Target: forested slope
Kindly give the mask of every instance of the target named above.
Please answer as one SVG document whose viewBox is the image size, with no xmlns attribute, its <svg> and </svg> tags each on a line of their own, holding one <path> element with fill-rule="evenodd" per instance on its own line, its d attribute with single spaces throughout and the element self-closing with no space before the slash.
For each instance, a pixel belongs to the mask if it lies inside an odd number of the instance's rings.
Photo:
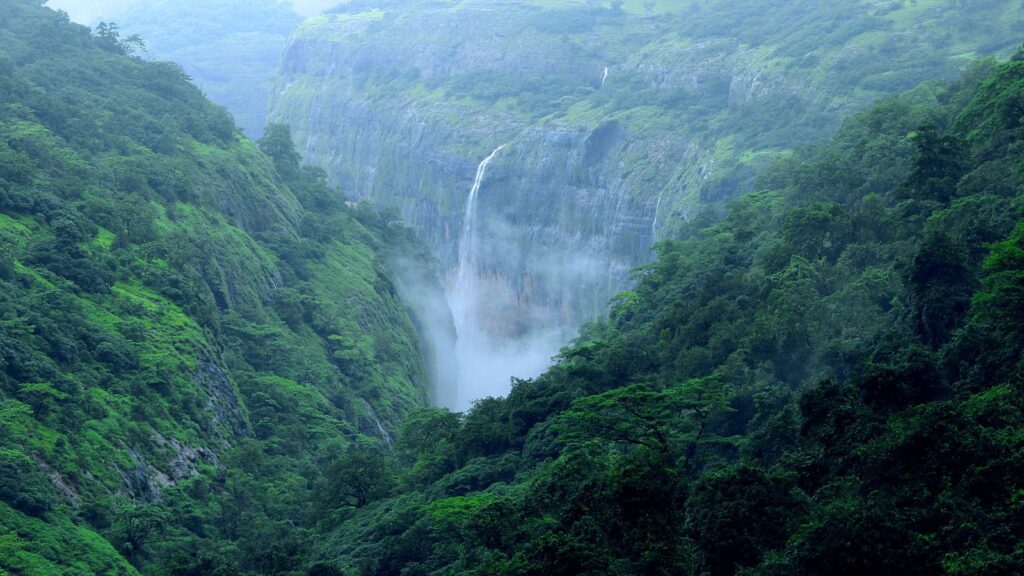
<svg viewBox="0 0 1024 576">
<path fill-rule="evenodd" d="M 1024 569 L 1022 489 L 1024 485 L 1024 175 L 1024 61 L 978 63 L 954 84 L 928 83 L 851 118 L 832 142 L 810 148 L 770 167 L 751 194 L 731 204 L 726 219 L 693 223 L 679 240 L 660 243 L 656 262 L 636 270 L 637 288 L 616 298 L 607 319 L 588 326 L 545 376 L 516 383 L 509 398 L 483 400 L 464 416 L 425 410 L 407 419 L 395 448 L 403 493 L 340 514 L 318 554 L 343 574 L 609 575 L 706 574 L 1020 574 Z"/>
<path fill-rule="evenodd" d="M 33 0 L 7 0 L 0 5 L 0 575 L 282 573 L 302 567 L 323 470 L 352 450 L 388 444 L 388 431 L 408 410 L 427 404 L 428 380 L 413 314 L 400 298 L 385 261 L 400 256 L 429 279 L 433 266 L 404 231 L 364 206 L 347 207 L 317 169 L 301 168 L 285 127 L 275 127 L 256 145 L 243 137 L 225 111 L 207 101 L 176 65 L 147 63 L 127 55 L 136 46 L 106 27 L 93 34 Z"/>
</svg>

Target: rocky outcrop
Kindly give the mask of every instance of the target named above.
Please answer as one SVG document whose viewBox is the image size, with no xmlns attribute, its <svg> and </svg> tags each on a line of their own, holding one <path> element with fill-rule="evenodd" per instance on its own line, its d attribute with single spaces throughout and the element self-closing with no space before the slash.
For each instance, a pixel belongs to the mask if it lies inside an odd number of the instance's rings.
<svg viewBox="0 0 1024 576">
<path fill-rule="evenodd" d="M 226 446 L 234 439 L 250 436 L 251 432 L 243 414 L 236 391 L 232 383 L 216 363 L 206 359 L 199 361 L 197 371 L 193 380 L 208 394 L 207 409 L 211 419 L 210 424 L 211 428 Z"/>
</svg>

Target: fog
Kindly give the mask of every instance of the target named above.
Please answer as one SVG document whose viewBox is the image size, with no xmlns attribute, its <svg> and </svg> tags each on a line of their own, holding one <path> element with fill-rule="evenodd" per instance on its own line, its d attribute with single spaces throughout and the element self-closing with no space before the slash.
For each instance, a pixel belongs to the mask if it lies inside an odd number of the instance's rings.
<svg viewBox="0 0 1024 576">
<path fill-rule="evenodd" d="M 66 11 L 73 21 L 87 25 L 102 20 L 115 18 L 121 12 L 140 0 L 50 0 L 46 5 L 52 8 Z"/>
</svg>

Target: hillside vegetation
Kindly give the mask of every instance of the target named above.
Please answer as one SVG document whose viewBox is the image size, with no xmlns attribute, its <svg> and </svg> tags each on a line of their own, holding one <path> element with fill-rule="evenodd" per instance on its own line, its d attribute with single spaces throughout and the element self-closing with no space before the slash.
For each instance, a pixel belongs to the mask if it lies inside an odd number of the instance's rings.
<svg viewBox="0 0 1024 576">
<path fill-rule="evenodd" d="M 432 275 L 431 260 L 415 247 L 408 232 L 364 206 L 346 207 L 319 170 L 301 168 L 285 127 L 274 126 L 257 145 L 243 138 L 225 111 L 207 101 L 176 65 L 147 63 L 127 55 L 137 45 L 105 26 L 93 34 L 33 0 L 9 0 L 0 5 L 0 574 L 7 576 L 278 573 L 300 566 L 324 470 L 353 450 L 387 444 L 387 431 L 409 410 L 427 405 L 428 380 L 412 311 L 399 297 L 386 261 L 400 255 Z"/>
</svg>

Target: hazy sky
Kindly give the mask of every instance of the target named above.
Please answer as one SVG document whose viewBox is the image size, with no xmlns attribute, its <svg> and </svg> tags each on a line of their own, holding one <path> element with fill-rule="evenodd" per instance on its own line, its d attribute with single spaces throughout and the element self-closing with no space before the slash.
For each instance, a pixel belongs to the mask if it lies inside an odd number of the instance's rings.
<svg viewBox="0 0 1024 576">
<path fill-rule="evenodd" d="M 67 11 L 74 21 L 84 24 L 90 24 L 96 20 L 113 18 L 121 10 L 137 1 L 135 0 L 51 0 L 46 4 L 50 7 Z"/>
<path fill-rule="evenodd" d="M 147 0 L 49 0 L 47 5 L 53 8 L 66 10 L 74 21 L 88 25 L 103 19 L 116 19 L 119 12 L 132 5 Z M 293 0 L 292 3 L 295 7 L 297 12 L 306 16 L 316 14 L 329 7 L 342 3 L 345 0 Z M 214 3 L 218 0 L 208 0 Z"/>
</svg>

